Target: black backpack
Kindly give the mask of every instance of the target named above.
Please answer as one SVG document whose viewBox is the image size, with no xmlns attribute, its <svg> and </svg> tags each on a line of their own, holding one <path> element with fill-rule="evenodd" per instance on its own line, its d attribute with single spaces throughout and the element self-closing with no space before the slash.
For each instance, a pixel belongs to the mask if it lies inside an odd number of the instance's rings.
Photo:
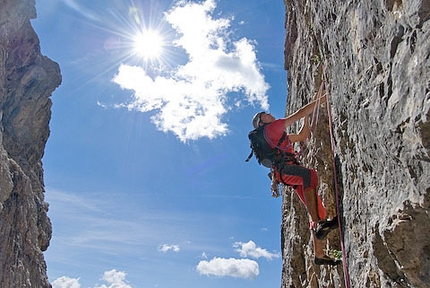
<svg viewBox="0 0 430 288">
<path fill-rule="evenodd" d="M 248 136 L 250 143 L 250 147 L 252 150 L 246 161 L 247 162 L 251 159 L 254 154 L 259 164 L 271 169 L 274 165 L 279 167 L 281 165 L 287 162 L 296 162 L 295 155 L 290 153 L 284 152 L 277 148 L 285 139 L 287 134 L 285 131 L 282 136 L 278 142 L 275 148 L 271 148 L 271 147 L 267 142 L 264 137 L 264 127 L 267 125 L 263 125 L 249 132 Z"/>
</svg>

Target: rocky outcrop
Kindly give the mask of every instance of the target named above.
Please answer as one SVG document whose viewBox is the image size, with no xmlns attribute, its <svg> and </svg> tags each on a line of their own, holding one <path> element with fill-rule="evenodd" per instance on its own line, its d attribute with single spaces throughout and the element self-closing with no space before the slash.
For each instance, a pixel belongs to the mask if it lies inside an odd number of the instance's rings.
<svg viewBox="0 0 430 288">
<path fill-rule="evenodd" d="M 61 81 L 59 66 L 46 57 L 41 55 L 38 38 L 31 26 L 30 19 L 35 18 L 36 13 L 34 0 L 1 0 L 0 6 L 0 169 L 0 287 L 50 287 L 46 273 L 46 266 L 42 252 L 47 249 L 51 236 L 51 224 L 47 215 L 48 205 L 44 200 L 44 187 L 42 161 L 45 145 L 49 135 L 49 126 L 51 102 L 49 97 Z"/>
<path fill-rule="evenodd" d="M 332 160 L 326 108 L 320 109 L 318 124 L 303 156 L 302 162 L 317 168 L 320 178 L 320 192 L 331 216 L 336 214 L 333 180 L 333 162 L 337 163 L 338 173 L 340 214 L 344 228 L 343 232 L 350 287 L 430 287 L 430 124 L 430 20 L 430 2 L 426 0 L 332 1 L 285 0 L 286 22 L 285 65 L 288 72 L 288 95 L 287 114 L 310 101 L 324 78 L 332 109 L 336 162 Z M 282 287 L 345 287 L 343 268 L 318 267 L 314 266 L 306 212 L 293 193 L 284 190 L 282 230 L 283 267 Z M 328 239 L 330 247 L 340 250 L 338 233 L 333 232 Z"/>
</svg>

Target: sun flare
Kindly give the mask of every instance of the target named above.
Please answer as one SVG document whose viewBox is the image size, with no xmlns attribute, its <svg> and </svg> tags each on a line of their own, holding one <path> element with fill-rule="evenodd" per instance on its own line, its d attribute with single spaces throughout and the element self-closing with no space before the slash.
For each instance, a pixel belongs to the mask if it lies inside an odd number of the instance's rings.
<svg viewBox="0 0 430 288">
<path fill-rule="evenodd" d="M 153 30 L 149 30 L 138 33 L 134 38 L 134 45 L 133 51 L 134 49 L 135 54 L 145 59 L 155 59 L 160 58 L 163 50 L 163 39 L 161 35 L 157 31 Z"/>
</svg>

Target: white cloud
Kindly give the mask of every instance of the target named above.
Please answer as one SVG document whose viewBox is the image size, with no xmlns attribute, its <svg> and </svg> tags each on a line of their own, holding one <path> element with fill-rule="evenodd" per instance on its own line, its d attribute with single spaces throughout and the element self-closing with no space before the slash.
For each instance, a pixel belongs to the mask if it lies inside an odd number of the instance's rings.
<svg viewBox="0 0 430 288">
<path fill-rule="evenodd" d="M 138 66 L 120 65 L 117 75 L 112 80 L 122 88 L 134 91 L 132 102 L 124 105 L 129 109 L 145 112 L 156 110 L 157 112 L 151 119 L 160 131 L 173 132 L 181 141 L 194 140 L 204 137 L 213 138 L 224 135 L 228 132 L 228 126 L 223 121 L 223 117 L 235 104 L 241 106 L 243 102 L 253 105 L 257 104 L 267 111 L 269 105 L 266 93 L 269 88 L 261 72 L 252 41 L 245 38 L 235 41 L 231 39 L 230 20 L 222 18 L 213 20 L 212 15 L 216 5 L 214 0 L 207 0 L 201 3 L 190 3 L 183 1 L 165 14 L 167 20 L 180 36 L 173 44 L 182 49 L 188 54 L 188 62 L 171 71 L 169 76 L 160 75 L 151 77 L 143 67 Z M 229 99 L 230 92 L 241 92 L 234 95 L 236 99 Z"/>
<path fill-rule="evenodd" d="M 165 244 L 161 245 L 158 249 L 160 251 L 165 253 L 171 250 L 174 252 L 179 252 L 180 250 L 179 245 L 172 245 Z"/>
<path fill-rule="evenodd" d="M 252 279 L 259 275 L 259 266 L 257 262 L 253 260 L 247 259 L 239 259 L 231 258 L 227 259 L 214 257 L 211 261 L 201 260 L 197 266 L 197 271 L 202 275 L 212 275 L 220 277 L 224 277 L 228 276 L 237 278 Z"/>
<path fill-rule="evenodd" d="M 81 286 L 79 282 L 79 278 L 70 278 L 66 276 L 62 276 L 51 283 L 52 287 L 55 288 L 80 288 Z"/>
<path fill-rule="evenodd" d="M 100 286 L 96 286 L 96 288 L 131 288 L 133 287 L 127 284 L 125 279 L 126 277 L 126 273 L 122 271 L 117 271 L 113 269 L 109 271 L 105 271 L 101 280 L 105 281 L 110 285 L 108 286 L 104 285 L 104 284 Z"/>
<path fill-rule="evenodd" d="M 96 288 L 132 288 L 125 279 L 127 274 L 122 271 L 117 271 L 113 269 L 109 271 L 105 271 L 101 280 L 102 280 L 108 283 L 108 286 L 104 284 L 100 286 L 93 286 Z M 54 288 L 80 288 L 81 286 L 79 282 L 79 278 L 70 278 L 66 276 L 62 276 L 54 281 L 51 286 Z"/>
<path fill-rule="evenodd" d="M 254 242 L 250 240 L 250 241 L 246 243 L 240 242 L 235 242 L 234 247 L 241 247 L 235 250 L 235 251 L 239 252 L 241 257 L 252 257 L 257 259 L 261 257 L 263 257 L 267 259 L 272 260 L 272 258 L 279 258 L 281 254 L 277 253 L 271 253 L 267 251 L 267 250 L 257 246 Z"/>
</svg>

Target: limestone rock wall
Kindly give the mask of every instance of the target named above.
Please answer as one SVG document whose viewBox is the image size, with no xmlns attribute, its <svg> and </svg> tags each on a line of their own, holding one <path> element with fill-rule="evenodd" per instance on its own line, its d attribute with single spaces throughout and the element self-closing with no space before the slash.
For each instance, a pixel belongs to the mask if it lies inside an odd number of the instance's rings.
<svg viewBox="0 0 430 288">
<path fill-rule="evenodd" d="M 51 224 L 47 215 L 48 205 L 44 200 L 44 189 L 42 159 L 46 142 L 48 138 L 51 102 L 49 97 L 53 91 L 61 82 L 60 70 L 58 65 L 41 54 L 38 38 L 30 24 L 30 19 L 36 18 L 35 0 L 0 0 L 0 191 L 0 287 L 50 287 L 46 273 L 46 266 L 42 252 L 48 248 L 51 235 Z"/>
<path fill-rule="evenodd" d="M 325 79 L 332 109 L 335 149 L 340 191 L 340 215 L 343 223 L 345 247 L 351 287 L 430 287 L 430 157 L 429 153 L 430 139 L 430 0 L 390 0 L 336 1 L 284 0 L 286 11 L 285 65 L 288 72 L 288 89 L 287 114 L 309 102 L 320 86 L 321 79 Z M 293 193 L 284 190 L 282 232 L 283 270 L 282 287 L 345 287 L 342 268 L 318 267 L 314 265 L 306 212 Z M 317 127 L 303 154 L 302 162 L 317 168 L 320 178 L 320 192 L 331 216 L 336 214 L 333 180 L 333 169 L 326 107 L 321 107 Z M 329 247 L 340 250 L 338 233 L 332 232 L 328 239 Z"/>
</svg>

